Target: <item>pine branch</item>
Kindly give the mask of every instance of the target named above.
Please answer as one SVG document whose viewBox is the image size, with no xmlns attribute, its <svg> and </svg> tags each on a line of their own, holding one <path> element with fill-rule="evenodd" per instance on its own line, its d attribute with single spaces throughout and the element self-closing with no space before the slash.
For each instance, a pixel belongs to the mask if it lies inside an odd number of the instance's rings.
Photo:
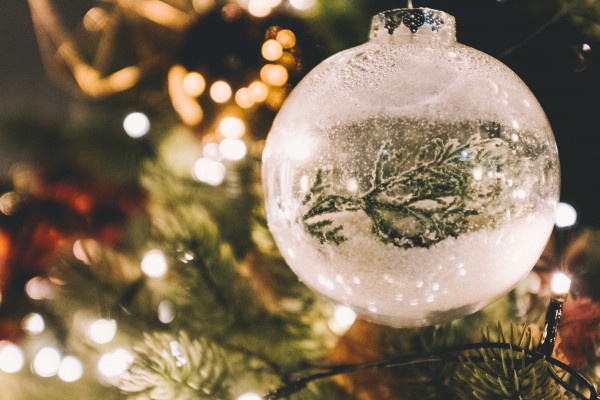
<svg viewBox="0 0 600 400">
<path fill-rule="evenodd" d="M 509 167 L 509 145 L 503 139 L 495 137 L 483 138 L 477 133 L 463 144 L 452 138 L 446 142 L 438 138 L 411 153 L 395 149 L 390 143 L 384 143 L 373 168 L 370 186 L 364 193 L 353 195 L 344 195 L 335 190 L 333 170 L 319 169 L 313 183 L 302 204 L 308 208 L 302 216 L 302 220 L 308 233 L 318 239 L 321 244 L 330 243 L 338 245 L 349 239 L 343 234 L 343 225 L 334 223 L 333 214 L 362 211 L 371 221 L 373 233 L 384 243 L 390 243 L 400 248 L 429 247 L 449 237 L 456 237 L 474 227 L 469 217 L 486 214 L 491 225 L 506 211 L 498 209 L 490 210 L 490 205 L 495 201 L 501 189 L 498 182 L 491 180 L 483 182 L 473 172 L 482 165 L 493 166 L 497 172 Z M 405 169 L 406 160 L 414 160 L 414 165 Z"/>
<path fill-rule="evenodd" d="M 192 340 L 183 331 L 176 336 L 165 333 L 145 334 L 144 342 L 133 348 L 136 354 L 134 362 L 128 373 L 122 376 L 118 384 L 119 388 L 132 399 L 151 399 L 155 400 L 188 399 L 228 399 L 228 384 L 226 379 L 228 372 L 228 366 L 223 352 L 214 344 L 203 338 Z"/>
<path fill-rule="evenodd" d="M 510 340 L 523 345 L 520 346 L 507 341 L 499 325 L 498 337 L 494 339 L 488 333 L 483 335 L 483 342 L 448 347 L 428 353 L 414 353 L 377 361 L 355 364 L 324 367 L 314 374 L 296 378 L 266 396 L 266 400 L 277 400 L 303 390 L 309 383 L 341 374 L 347 374 L 374 368 L 389 368 L 414 367 L 419 365 L 452 364 L 459 366 L 455 374 L 457 380 L 451 380 L 449 384 L 454 387 L 453 393 L 461 399 L 475 399 L 479 400 L 498 399 L 549 399 L 558 400 L 575 398 L 596 400 L 600 398 L 594 387 L 587 379 L 565 364 L 560 361 L 537 352 L 533 344 L 529 330 L 525 329 L 517 335 L 511 331 Z M 576 385 L 569 384 L 555 372 L 553 368 L 559 368 L 576 381 Z M 588 396 L 583 395 L 585 391 L 589 392 Z"/>
</svg>

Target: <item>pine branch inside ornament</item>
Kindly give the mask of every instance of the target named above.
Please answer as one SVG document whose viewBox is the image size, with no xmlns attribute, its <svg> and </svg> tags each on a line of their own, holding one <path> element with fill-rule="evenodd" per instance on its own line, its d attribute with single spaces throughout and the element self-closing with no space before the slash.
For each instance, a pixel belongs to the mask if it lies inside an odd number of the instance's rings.
<svg viewBox="0 0 600 400">
<path fill-rule="evenodd" d="M 498 60 L 456 41 L 454 18 L 443 12 L 425 8 L 389 10 L 374 16 L 368 43 L 338 53 L 317 66 L 298 85 L 282 107 L 269 134 L 263 156 L 263 178 L 269 226 L 287 263 L 308 286 L 336 301 L 348 305 L 368 320 L 400 327 L 439 324 L 473 313 L 507 290 L 531 270 L 542 251 L 553 227 L 553 212 L 559 196 L 559 163 L 555 139 L 543 110 L 524 82 Z"/>
</svg>

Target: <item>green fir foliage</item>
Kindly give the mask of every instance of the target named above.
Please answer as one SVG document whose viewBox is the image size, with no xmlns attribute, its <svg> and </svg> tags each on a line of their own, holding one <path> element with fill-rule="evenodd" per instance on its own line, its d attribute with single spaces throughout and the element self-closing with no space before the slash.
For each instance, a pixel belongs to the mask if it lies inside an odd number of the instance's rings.
<svg viewBox="0 0 600 400">
<path fill-rule="evenodd" d="M 458 381 L 457 392 L 465 398 L 481 400 L 503 399 L 510 400 L 537 400 L 541 399 L 552 400 L 572 398 L 563 394 L 563 390 L 552 377 L 554 373 L 552 366 L 543 359 L 532 359 L 523 351 L 510 348 L 506 349 L 477 349 L 475 354 L 461 357 L 462 364 L 455 375 Z M 534 342 L 530 328 L 518 329 L 513 326 L 510 327 L 509 336 L 505 336 L 502 326 L 499 324 L 496 337 L 488 329 L 484 334 L 482 331 L 482 343 L 505 343 L 527 349 L 533 349 Z"/>
<path fill-rule="evenodd" d="M 220 400 L 228 398 L 228 388 L 226 378 L 229 371 L 225 354 L 214 344 L 203 338 L 192 340 L 183 331 L 176 336 L 165 333 L 152 335 L 146 334 L 144 342 L 135 346 L 135 361 L 126 375 L 122 377 L 118 385 L 121 389 L 128 394 L 128 398 L 138 400 L 164 400 L 179 399 L 183 400 L 204 399 Z"/>
<path fill-rule="evenodd" d="M 373 233 L 384 243 L 389 243 L 401 248 L 422 247 L 427 248 L 449 237 L 455 237 L 475 227 L 471 216 L 484 215 L 489 222 L 498 219 L 501 215 L 490 215 L 490 204 L 496 200 L 502 188 L 499 183 L 486 184 L 478 182 L 473 173 L 475 167 L 489 163 L 495 166 L 501 172 L 509 161 L 510 148 L 502 138 L 489 138 L 476 134 L 463 143 L 455 139 L 444 141 L 438 138 L 414 153 L 393 147 L 390 143 L 383 143 L 373 169 L 372 180 L 367 190 L 356 195 L 341 194 L 334 188 L 332 171 L 320 169 L 303 203 L 307 210 L 302 217 L 307 232 L 318 239 L 320 243 L 339 244 L 347 240 L 343 233 L 343 225 L 335 225 L 332 215 L 343 212 L 362 212 L 371 220 Z M 406 160 L 415 160 L 412 166 L 406 166 Z"/>
</svg>

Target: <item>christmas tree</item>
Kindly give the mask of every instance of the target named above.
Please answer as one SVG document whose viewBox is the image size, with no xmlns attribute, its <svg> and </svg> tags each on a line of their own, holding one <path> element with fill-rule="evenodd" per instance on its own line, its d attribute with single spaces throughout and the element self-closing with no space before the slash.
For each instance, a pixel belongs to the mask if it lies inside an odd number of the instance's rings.
<svg viewBox="0 0 600 400">
<path fill-rule="evenodd" d="M 556 209 L 554 232 L 534 270 L 513 289 L 476 313 L 443 325 L 399 329 L 367 322 L 346 306 L 333 304 L 307 288 L 287 266 L 267 226 L 261 178 L 261 154 L 274 117 L 291 91 L 312 68 L 333 53 L 366 41 L 371 17 L 382 10 L 408 6 L 391 1 L 287 0 L 111 0 L 86 3 L 69 19 L 58 1 L 29 0 L 29 14 L 48 77 L 69 96 L 68 112 L 55 115 L 34 108 L 45 94 L 32 92 L 31 106 L 6 107 L 1 116 L 0 242 L 0 399 L 283 399 L 596 399 L 600 375 L 600 230 L 600 214 L 590 190 L 599 177 L 595 160 L 599 70 L 590 53 L 600 42 L 600 5 L 593 1 L 483 0 L 425 1 L 409 5 L 439 9 L 456 16 L 459 41 L 498 57 L 525 81 L 545 109 L 557 139 L 562 169 L 562 201 Z M 345 242 L 344 231 L 310 221 L 315 242 Z M 422 242 L 422 236 L 395 238 L 398 249 Z M 465 148 L 454 145 L 443 161 L 455 161 Z M 476 146 L 490 146 L 498 140 L 491 137 Z M 566 275 L 571 287 L 555 286 Z M 312 184 L 317 193 L 326 172 Z"/>
</svg>

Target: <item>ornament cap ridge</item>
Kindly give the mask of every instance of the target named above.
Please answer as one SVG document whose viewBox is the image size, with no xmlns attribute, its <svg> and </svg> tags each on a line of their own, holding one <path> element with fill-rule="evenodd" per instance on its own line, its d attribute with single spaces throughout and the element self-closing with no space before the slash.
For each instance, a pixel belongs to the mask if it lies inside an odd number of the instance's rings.
<svg viewBox="0 0 600 400">
<path fill-rule="evenodd" d="M 456 35 L 455 18 L 449 14 L 438 10 L 426 8 L 398 8 L 384 11 L 375 15 L 372 20 L 370 35 L 371 40 L 384 37 L 418 37 L 423 39 L 430 38 L 433 40 L 448 41 L 456 41 Z"/>
</svg>

